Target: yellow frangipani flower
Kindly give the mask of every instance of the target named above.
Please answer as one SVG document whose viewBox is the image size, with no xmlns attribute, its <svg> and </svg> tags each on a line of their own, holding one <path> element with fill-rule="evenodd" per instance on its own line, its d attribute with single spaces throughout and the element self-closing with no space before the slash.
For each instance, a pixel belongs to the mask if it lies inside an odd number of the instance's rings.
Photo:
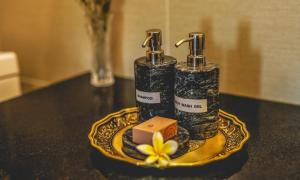
<svg viewBox="0 0 300 180">
<path fill-rule="evenodd" d="M 177 150 L 178 148 L 178 144 L 176 141 L 172 140 L 170 140 L 165 143 L 162 135 L 160 132 L 156 132 L 153 134 L 152 141 L 153 146 L 146 144 L 138 145 L 137 148 L 140 152 L 148 156 L 145 160 L 146 163 L 148 164 L 152 164 L 158 162 L 159 166 L 167 166 L 169 163 L 170 159 L 169 155 L 170 155 L 174 154 Z"/>
</svg>

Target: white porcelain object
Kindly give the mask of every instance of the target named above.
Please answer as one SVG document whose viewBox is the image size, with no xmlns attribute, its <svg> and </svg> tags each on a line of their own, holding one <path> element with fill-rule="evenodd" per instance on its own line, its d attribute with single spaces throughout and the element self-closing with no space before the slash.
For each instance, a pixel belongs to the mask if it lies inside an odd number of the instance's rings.
<svg viewBox="0 0 300 180">
<path fill-rule="evenodd" d="M 18 62 L 16 54 L 13 52 L 0 52 L 0 102 L 2 102 L 11 98 L 21 95 L 21 91 L 19 73 Z"/>
</svg>

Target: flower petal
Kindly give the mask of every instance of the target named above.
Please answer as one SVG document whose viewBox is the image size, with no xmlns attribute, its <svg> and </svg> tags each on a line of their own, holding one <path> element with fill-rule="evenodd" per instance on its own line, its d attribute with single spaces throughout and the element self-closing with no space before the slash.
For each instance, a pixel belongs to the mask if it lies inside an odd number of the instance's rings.
<svg viewBox="0 0 300 180">
<path fill-rule="evenodd" d="M 177 150 L 178 148 L 178 144 L 177 142 L 173 140 L 171 140 L 167 141 L 163 146 L 163 148 L 162 152 L 167 154 L 170 155 L 174 154 Z"/>
<path fill-rule="evenodd" d="M 143 145 L 139 145 L 136 147 L 138 151 L 146 155 L 155 155 L 154 150 L 152 146 L 147 144 L 141 144 Z"/>
<path fill-rule="evenodd" d="M 159 157 L 158 161 L 159 165 L 163 167 L 163 166 L 167 166 L 169 163 L 169 161 L 163 157 Z"/>
<path fill-rule="evenodd" d="M 147 164 L 151 164 L 157 161 L 159 157 L 155 155 L 150 155 L 152 156 L 147 157 L 145 161 Z"/>
<path fill-rule="evenodd" d="M 156 132 L 154 132 L 152 139 L 152 144 L 153 142 L 154 152 L 155 150 L 156 154 L 160 154 L 161 150 L 162 152 L 163 144 L 163 140 L 164 142 L 162 134 L 158 131 Z"/>
<path fill-rule="evenodd" d="M 170 161 L 170 157 L 166 154 L 162 154 L 161 156 L 168 161 Z"/>
</svg>

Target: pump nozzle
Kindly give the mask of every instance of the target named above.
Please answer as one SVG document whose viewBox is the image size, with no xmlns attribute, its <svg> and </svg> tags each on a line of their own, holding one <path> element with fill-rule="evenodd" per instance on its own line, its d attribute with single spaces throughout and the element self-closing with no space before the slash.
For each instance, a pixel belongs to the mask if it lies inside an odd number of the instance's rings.
<svg viewBox="0 0 300 180">
<path fill-rule="evenodd" d="M 175 47 L 178 47 L 185 42 L 188 42 L 192 40 L 194 38 L 190 38 L 186 39 L 183 39 L 179 41 L 175 44 Z"/>
<path fill-rule="evenodd" d="M 146 37 L 142 45 L 143 48 L 148 47 L 148 51 L 147 49 L 146 54 L 147 59 L 152 61 L 153 65 L 154 64 L 163 60 L 163 50 L 161 49 L 162 41 L 162 34 L 160 29 L 151 29 L 146 31 Z"/>
<path fill-rule="evenodd" d="M 162 34 L 160 29 L 151 29 L 146 31 L 146 37 L 142 45 L 143 49 L 144 48 L 147 46 L 148 46 L 150 50 L 154 51 L 156 50 L 160 50 L 161 48 L 162 42 L 162 38 L 161 34 Z"/>
<path fill-rule="evenodd" d="M 187 62 L 189 66 L 193 66 L 194 67 L 204 63 L 205 66 L 205 57 L 203 53 L 205 46 L 205 34 L 200 32 L 192 32 L 190 33 L 189 34 L 189 38 L 178 41 L 175 45 L 175 47 L 178 47 L 185 42 L 189 42 L 189 45 L 190 53 L 187 57 Z"/>
<path fill-rule="evenodd" d="M 147 36 L 144 41 L 142 45 L 142 46 L 144 49 L 147 45 L 149 41 L 152 37 L 152 35 L 148 36 Z"/>
</svg>

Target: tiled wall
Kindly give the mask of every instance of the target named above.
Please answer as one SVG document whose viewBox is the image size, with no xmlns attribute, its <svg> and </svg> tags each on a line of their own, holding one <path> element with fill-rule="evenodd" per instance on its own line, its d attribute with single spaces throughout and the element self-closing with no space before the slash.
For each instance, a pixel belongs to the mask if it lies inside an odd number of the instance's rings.
<svg viewBox="0 0 300 180">
<path fill-rule="evenodd" d="M 250 1 L 226 0 L 114 0 L 112 7 L 111 35 L 112 39 L 112 51 L 115 73 L 120 76 L 133 78 L 133 60 L 137 57 L 144 55 L 144 49 L 140 48 L 145 35 L 145 30 L 149 28 L 162 28 L 164 37 L 164 48 L 166 53 L 177 57 L 180 61 L 184 60 L 188 51 L 186 45 L 175 50 L 173 45 L 176 41 L 187 36 L 189 31 L 204 31 L 207 36 L 206 56 L 221 66 L 221 91 L 228 93 L 297 104 L 300 104 L 300 46 L 300 26 L 299 22 L 300 16 L 300 1 L 290 0 L 254 0 Z M 0 0 L 0 34 L 2 42 L 2 47 L 6 50 L 16 50 L 20 60 L 21 72 L 23 76 L 48 82 L 53 82 L 87 70 L 89 66 L 90 50 L 88 39 L 84 25 L 83 13 L 75 0 L 46 0 L 42 1 L 36 0 L 16 1 Z"/>
<path fill-rule="evenodd" d="M 212 58 L 221 65 L 221 90 L 230 93 L 248 96 L 296 103 L 300 104 L 300 63 L 299 59 L 300 53 L 298 44 L 300 43 L 300 26 L 298 22 L 300 18 L 300 2 L 291 0 L 286 1 L 270 0 L 263 0 L 241 1 L 236 0 L 208 1 L 193 0 L 193 2 L 199 6 L 194 6 L 186 1 L 173 0 L 171 4 L 171 27 L 184 27 L 181 29 L 177 28 L 177 31 L 171 32 L 171 39 L 177 39 L 185 31 L 192 29 L 200 30 L 206 32 L 208 36 L 207 53 L 208 58 Z M 179 51 L 171 51 L 180 58 L 184 54 L 181 50 Z M 175 20 L 184 17 L 179 21 Z"/>
<path fill-rule="evenodd" d="M 206 33 L 207 39 L 206 54 L 208 58 L 220 65 L 221 69 L 221 91 L 232 94 L 272 100 L 291 103 L 300 104 L 300 62 L 299 58 L 300 54 L 300 24 L 298 23 L 300 18 L 300 1 L 258 0 L 247 1 L 231 0 L 216 0 L 212 1 L 194 0 L 169 0 L 137 1 L 126 1 L 125 6 L 123 6 L 125 14 L 122 18 L 124 29 L 130 29 L 122 39 L 123 51 L 121 58 L 124 66 L 117 66 L 116 73 L 128 77 L 132 77 L 133 73 L 132 63 L 134 58 L 144 54 L 144 50 L 139 46 L 144 37 L 144 30 L 150 27 L 161 27 L 164 33 L 165 47 L 166 52 L 178 58 L 179 61 L 184 61 L 188 52 L 187 45 L 176 49 L 173 44 L 182 38 L 187 37 L 188 32 L 195 31 L 202 31 Z"/>
<path fill-rule="evenodd" d="M 120 76 L 132 78 L 133 76 L 133 62 L 135 58 L 145 55 L 145 50 L 140 46 L 145 38 L 145 30 L 152 28 L 160 28 L 165 34 L 168 30 L 166 24 L 166 11 L 167 7 L 165 1 L 159 0 L 121 0 L 113 1 L 112 8 L 112 12 L 113 16 L 112 21 L 112 58 L 114 62 L 115 73 Z M 166 39 L 167 35 L 164 34 L 164 43 L 166 43 Z"/>
</svg>

